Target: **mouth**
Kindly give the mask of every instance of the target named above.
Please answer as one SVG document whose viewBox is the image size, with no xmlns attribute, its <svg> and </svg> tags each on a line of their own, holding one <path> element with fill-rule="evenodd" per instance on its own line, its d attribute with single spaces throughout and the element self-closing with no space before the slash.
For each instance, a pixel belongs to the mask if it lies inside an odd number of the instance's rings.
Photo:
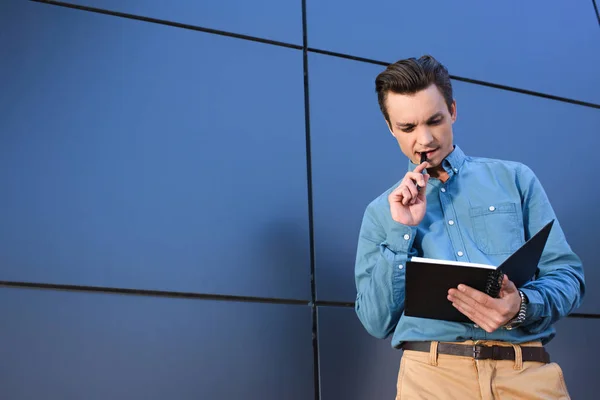
<svg viewBox="0 0 600 400">
<path fill-rule="evenodd" d="M 416 153 L 419 155 L 421 163 L 430 159 L 432 155 L 434 155 L 437 150 L 438 149 L 434 149 L 432 150 L 424 151 Z"/>
</svg>

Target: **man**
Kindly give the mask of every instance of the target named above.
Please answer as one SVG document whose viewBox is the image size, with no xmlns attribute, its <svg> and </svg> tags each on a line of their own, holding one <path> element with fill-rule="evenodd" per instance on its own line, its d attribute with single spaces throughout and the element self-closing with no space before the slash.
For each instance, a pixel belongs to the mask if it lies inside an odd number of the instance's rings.
<svg viewBox="0 0 600 400">
<path fill-rule="evenodd" d="M 404 298 L 405 262 L 414 256 L 498 265 L 548 222 L 556 217 L 542 186 L 531 169 L 521 163 L 467 156 L 453 141 L 452 126 L 458 114 L 447 69 L 429 55 L 417 59 L 399 60 L 376 77 L 376 90 L 381 110 L 390 131 L 409 160 L 408 171 L 402 180 L 371 202 L 366 209 L 360 230 L 355 269 L 357 293 L 356 312 L 365 329 L 376 338 L 385 338 L 393 333 L 392 346 L 404 349 L 398 377 L 397 399 L 413 398 L 492 399 L 569 398 L 560 367 L 549 360 L 543 345 L 555 336 L 553 324 L 579 306 L 583 298 L 585 286 L 581 261 L 568 245 L 559 223 L 555 221 L 540 261 L 537 278 L 517 289 L 508 276 L 504 278 L 499 299 L 462 285 L 448 291 L 448 300 L 474 323 L 467 324 L 403 316 Z"/>
</svg>

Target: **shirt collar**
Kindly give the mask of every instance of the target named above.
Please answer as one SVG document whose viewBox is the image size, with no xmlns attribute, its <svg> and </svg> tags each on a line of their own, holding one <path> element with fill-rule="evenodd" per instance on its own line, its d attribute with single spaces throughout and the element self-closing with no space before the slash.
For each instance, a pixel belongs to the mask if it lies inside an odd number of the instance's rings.
<svg viewBox="0 0 600 400">
<path fill-rule="evenodd" d="M 458 172 L 466 159 L 466 155 L 460 148 L 458 145 L 454 145 L 454 150 L 443 160 L 442 165 L 445 171 L 450 174 Z M 409 160 L 409 164 L 408 167 L 409 171 L 413 171 L 418 165 Z"/>
</svg>

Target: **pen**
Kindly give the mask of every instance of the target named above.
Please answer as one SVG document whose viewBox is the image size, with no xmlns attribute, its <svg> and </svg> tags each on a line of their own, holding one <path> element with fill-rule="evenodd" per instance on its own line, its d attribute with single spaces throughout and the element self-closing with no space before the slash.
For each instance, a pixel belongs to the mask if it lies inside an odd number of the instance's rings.
<svg viewBox="0 0 600 400">
<path fill-rule="evenodd" d="M 420 164 L 421 164 L 427 160 L 427 154 L 426 152 L 422 152 L 421 155 Z M 422 188 L 417 184 L 416 187 L 418 191 Z"/>
</svg>

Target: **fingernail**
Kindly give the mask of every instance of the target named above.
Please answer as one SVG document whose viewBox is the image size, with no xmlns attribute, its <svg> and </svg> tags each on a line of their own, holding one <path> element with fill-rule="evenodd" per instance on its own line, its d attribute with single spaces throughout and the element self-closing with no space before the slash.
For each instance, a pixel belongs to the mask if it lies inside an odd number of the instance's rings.
<svg viewBox="0 0 600 400">
<path fill-rule="evenodd" d="M 465 290 L 465 286 L 461 284 L 458 286 L 458 290 L 462 291 L 463 293 Z"/>
</svg>

